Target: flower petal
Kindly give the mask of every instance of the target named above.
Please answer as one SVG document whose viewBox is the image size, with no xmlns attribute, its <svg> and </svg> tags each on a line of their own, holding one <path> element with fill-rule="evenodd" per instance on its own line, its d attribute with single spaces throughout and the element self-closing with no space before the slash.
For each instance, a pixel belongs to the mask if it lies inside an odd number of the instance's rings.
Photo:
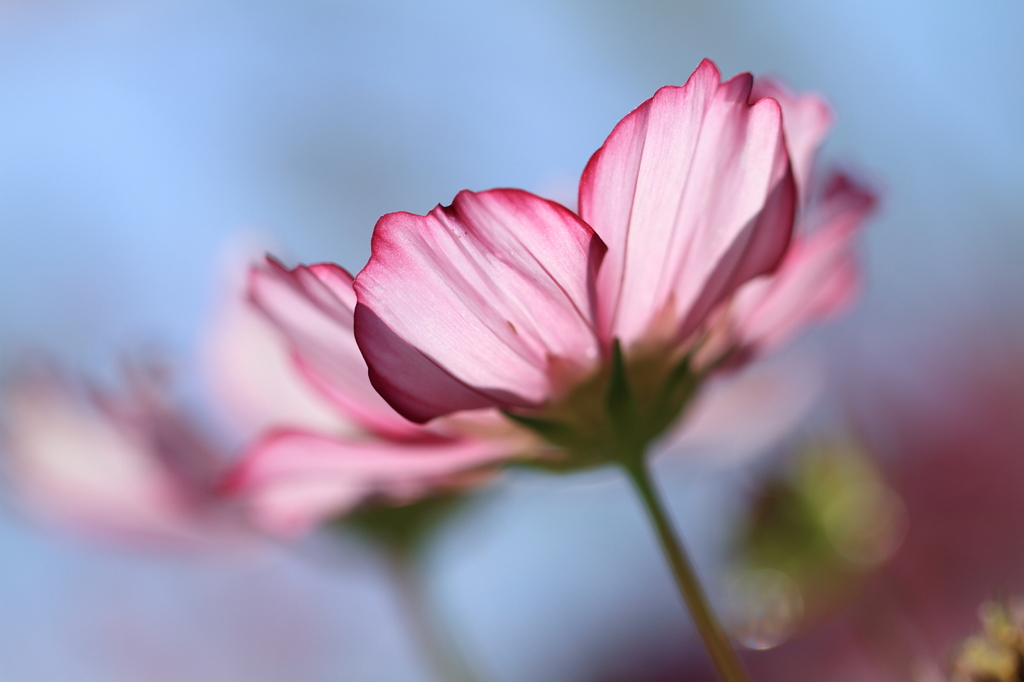
<svg viewBox="0 0 1024 682">
<path fill-rule="evenodd" d="M 227 481 L 227 489 L 243 498 L 257 525 L 274 534 L 295 535 L 344 512 L 373 496 L 382 496 L 393 501 L 410 501 L 434 490 L 449 488 L 466 471 L 483 467 L 510 456 L 510 443 L 497 440 L 436 438 L 414 442 L 400 442 L 330 438 L 303 432 L 279 432 L 265 437 L 249 451 Z"/>
<path fill-rule="evenodd" d="M 221 464 L 219 455 L 183 417 L 166 404 L 152 378 L 140 373 L 131 374 L 132 386 L 122 394 L 103 394 L 72 381 L 53 367 L 34 368 L 26 376 L 4 385 L 0 398 L 5 478 L 17 503 L 38 519 L 96 539 L 146 545 L 198 546 L 214 541 L 233 541 L 242 537 L 214 496 L 214 484 Z"/>
<path fill-rule="evenodd" d="M 608 253 L 598 278 L 597 291 L 601 334 L 606 342 L 615 336 L 628 345 L 642 337 L 656 320 L 669 316 L 679 339 L 694 331 L 711 309 L 747 279 L 770 271 L 777 265 L 789 241 L 795 209 L 795 188 L 783 137 L 780 105 L 769 98 L 750 104 L 752 77 L 743 73 L 722 84 L 715 64 L 705 60 L 682 87 L 664 87 L 620 122 L 587 165 L 580 183 L 580 215 L 608 245 Z"/>
<path fill-rule="evenodd" d="M 252 300 L 285 335 L 291 347 L 296 367 L 310 382 L 334 403 L 343 415 L 380 434 L 392 437 L 409 437 L 417 434 L 419 428 L 399 415 L 379 396 L 370 383 L 367 367 L 353 336 L 353 314 L 356 301 L 351 275 L 337 265 L 321 264 L 289 270 L 269 257 L 264 264 L 250 270 L 249 293 Z"/>
<path fill-rule="evenodd" d="M 556 372 L 566 372 L 566 363 L 582 369 L 597 360 L 601 351 L 593 327 L 592 298 L 593 276 L 605 248 L 590 228 L 564 207 L 519 190 L 503 189 L 477 193 L 461 191 L 450 207 L 438 207 L 425 216 L 396 212 L 382 217 L 375 228 L 370 261 L 357 278 L 356 338 L 371 369 L 372 384 L 403 415 L 419 423 L 456 410 L 493 406 L 538 407 L 559 389 Z"/>
<path fill-rule="evenodd" d="M 217 408 L 222 412 L 235 437 L 247 442 L 272 427 L 284 425 L 327 432 L 351 430 L 362 427 L 343 417 L 335 405 L 296 368 L 293 351 L 284 335 L 252 301 L 245 293 L 252 257 L 246 254 L 243 267 L 228 267 L 227 284 L 202 340 L 203 374 Z"/>
<path fill-rule="evenodd" d="M 760 76 L 755 79 L 752 91 L 752 98 L 756 100 L 768 97 L 775 99 L 782 109 L 784 131 L 794 175 L 801 200 L 806 203 L 810 187 L 814 158 L 818 149 L 832 126 L 833 116 L 830 106 L 822 97 L 812 93 L 798 94 L 781 80 L 768 76 Z"/>
<path fill-rule="evenodd" d="M 801 219 L 800 231 L 810 233 L 796 237 L 775 275 L 750 282 L 737 293 L 733 308 L 743 345 L 764 351 L 784 343 L 811 321 L 837 314 L 852 302 L 857 292 L 861 277 L 854 250 L 854 243 L 864 221 L 877 204 L 872 192 L 845 175 L 835 173 L 828 182 L 821 198 L 810 207 Z"/>
</svg>

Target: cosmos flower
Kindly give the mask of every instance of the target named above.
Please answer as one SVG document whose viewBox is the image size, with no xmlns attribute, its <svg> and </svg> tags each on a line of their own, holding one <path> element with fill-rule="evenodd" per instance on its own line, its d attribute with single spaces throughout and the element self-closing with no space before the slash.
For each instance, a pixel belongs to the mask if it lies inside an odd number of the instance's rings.
<svg viewBox="0 0 1024 682">
<path fill-rule="evenodd" d="M 396 212 L 382 217 L 374 232 L 371 259 L 356 280 L 355 331 L 375 388 L 400 414 L 420 423 L 462 409 L 497 407 L 528 424 L 587 465 L 616 458 L 613 449 L 639 450 L 674 422 L 708 372 L 726 359 L 773 347 L 815 317 L 826 315 L 848 301 L 854 288 L 849 242 L 866 211 L 848 209 L 854 183 L 837 184 L 812 206 L 799 207 L 799 193 L 811 185 L 812 159 L 831 119 L 827 108 L 817 97 L 792 95 L 773 80 L 756 83 L 748 73 L 723 82 L 711 61 L 704 61 L 682 87 L 664 87 L 621 121 L 587 165 L 580 184 L 580 215 L 521 190 L 462 191 L 449 207 L 439 207 L 424 216 Z M 628 386 L 629 404 L 610 408 L 618 384 Z M 790 241 L 798 210 L 809 233 Z"/>
<path fill-rule="evenodd" d="M 284 336 L 295 370 L 356 432 L 277 421 L 277 428 L 249 451 L 230 483 L 253 503 L 263 524 L 282 530 L 304 528 L 371 497 L 411 500 L 449 479 L 537 449 L 527 435 L 493 409 L 511 410 L 535 428 L 543 419 L 556 423 L 575 410 L 576 423 L 561 429 L 576 450 L 610 442 L 604 406 L 616 347 L 622 348 L 630 381 L 653 418 L 640 431 L 643 444 L 667 428 L 695 390 L 690 354 L 699 349 L 747 356 L 773 348 L 811 319 L 832 312 L 851 297 L 856 276 L 847 276 L 824 297 L 824 282 L 855 271 L 850 244 L 864 213 L 847 210 L 853 182 L 839 183 L 798 208 L 798 191 L 812 186 L 813 157 L 832 120 L 827 106 L 817 97 L 793 95 L 777 82 L 741 75 L 723 83 L 715 66 L 706 60 L 683 87 L 665 87 L 622 121 L 587 166 L 580 187 L 580 214 L 518 189 L 460 193 L 450 207 L 439 207 L 426 216 L 388 214 L 377 224 L 371 260 L 355 282 L 341 267 L 323 264 L 289 270 L 272 261 L 251 271 L 249 297 Z M 251 329 L 228 345 L 236 356 L 265 334 Z M 800 235 L 790 242 L 793 220 L 799 215 Z M 603 452 L 585 459 L 589 465 L 608 458 Z"/>
<path fill-rule="evenodd" d="M 487 478 L 493 463 L 530 452 L 536 438 L 490 409 L 455 415 L 423 427 L 400 416 L 375 392 L 368 379 L 366 365 L 356 345 L 352 330 L 355 301 L 351 275 L 338 266 L 324 264 L 287 269 L 269 257 L 264 264 L 251 268 L 248 287 L 250 302 L 275 329 L 240 326 L 230 346 L 240 353 L 253 344 L 264 344 L 264 335 L 279 333 L 280 351 L 290 354 L 292 373 L 315 389 L 336 415 L 336 428 L 290 424 L 287 417 L 276 419 L 267 415 L 269 430 L 250 447 L 226 480 L 226 489 L 244 499 L 253 519 L 264 529 L 281 535 L 294 535 L 371 500 L 398 506 L 432 494 L 449 493 Z M 249 367 L 249 371 L 258 374 L 262 367 Z M 261 402 L 272 403 L 274 395 Z"/>
<path fill-rule="evenodd" d="M 862 201 L 850 212 L 846 182 L 826 191 L 817 215 L 801 204 L 816 149 L 829 124 L 828 110 L 817 98 L 793 96 L 770 80 L 759 89 L 777 92 L 791 113 L 792 134 L 784 128 L 784 105 L 758 92 L 749 73 L 722 82 L 718 68 L 705 60 L 682 87 L 664 87 L 621 121 L 589 162 L 580 181 L 579 213 L 516 188 L 463 193 L 424 216 L 402 213 L 385 214 L 375 226 L 369 262 L 356 279 L 329 263 L 287 270 L 273 262 L 252 272 L 250 296 L 287 337 L 298 370 L 371 437 L 363 439 L 284 431 L 266 437 L 246 458 L 231 484 L 256 495 L 263 519 L 285 530 L 346 509 L 372 497 L 407 501 L 448 485 L 460 473 L 474 474 L 526 453 L 526 427 L 553 448 L 531 452 L 535 464 L 563 470 L 617 462 L 625 467 L 651 516 L 677 582 L 722 679 L 744 680 L 742 669 L 701 591 L 646 469 L 647 446 L 675 422 L 710 374 L 780 343 L 808 321 L 840 308 L 854 289 L 848 237 L 863 217 Z M 817 230 L 793 246 L 793 227 L 798 214 Z"/>
<path fill-rule="evenodd" d="M 80 381 L 74 381 L 50 365 L 39 365 L 2 387 L 2 449 L 5 478 L 18 506 L 36 519 L 89 536 L 116 541 L 156 545 L 222 543 L 242 537 L 242 528 L 215 490 L 226 461 L 219 452 L 181 412 L 171 404 L 161 372 L 154 368 L 129 367 L 124 391 L 106 392 Z"/>
</svg>

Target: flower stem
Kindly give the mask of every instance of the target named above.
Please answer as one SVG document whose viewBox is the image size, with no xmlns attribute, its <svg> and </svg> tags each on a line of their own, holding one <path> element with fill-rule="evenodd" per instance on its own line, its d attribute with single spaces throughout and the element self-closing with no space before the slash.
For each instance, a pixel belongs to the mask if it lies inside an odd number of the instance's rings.
<svg viewBox="0 0 1024 682">
<path fill-rule="evenodd" d="M 747 682 L 746 674 L 722 627 L 714 615 L 680 539 L 673 527 L 664 504 L 656 490 L 643 457 L 637 457 L 624 467 L 642 499 L 647 512 L 654 525 L 666 558 L 670 566 L 678 588 L 686 603 L 698 631 L 720 677 L 725 682 Z"/>
<path fill-rule="evenodd" d="M 451 634 L 436 615 L 420 570 L 418 559 L 411 552 L 393 551 L 390 558 L 396 587 L 401 598 L 410 624 L 422 652 L 426 656 L 436 678 L 440 682 L 477 682 L 478 678 L 473 672 L 470 665 L 460 654 L 455 645 Z"/>
</svg>

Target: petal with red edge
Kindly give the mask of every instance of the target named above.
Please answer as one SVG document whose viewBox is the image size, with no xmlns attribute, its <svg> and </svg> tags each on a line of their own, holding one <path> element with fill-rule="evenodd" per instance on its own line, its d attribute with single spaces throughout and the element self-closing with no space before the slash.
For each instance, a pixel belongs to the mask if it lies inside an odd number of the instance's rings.
<svg viewBox="0 0 1024 682">
<path fill-rule="evenodd" d="M 843 174 L 836 174 L 829 181 L 821 198 L 807 210 L 801 221 L 800 229 L 809 233 L 795 238 L 781 266 L 774 276 L 751 282 L 737 293 L 733 308 L 742 344 L 763 351 L 777 346 L 791 338 L 811 321 L 837 314 L 852 302 L 858 290 L 861 277 L 854 250 L 855 240 L 865 220 L 875 207 L 876 197 L 868 190 Z"/>
<path fill-rule="evenodd" d="M 244 269 L 239 268 L 223 295 L 202 340 L 203 375 L 219 409 L 233 434 L 244 440 L 254 438 L 269 428 L 282 425 L 330 432 L 362 428 L 350 419 L 346 419 L 331 401 L 296 369 L 293 351 L 283 334 L 245 294 L 248 283 L 251 257 L 246 257 Z"/>
<path fill-rule="evenodd" d="M 308 380 L 334 403 L 345 416 L 378 433 L 395 437 L 415 435 L 419 428 L 399 415 L 379 396 L 370 383 L 367 367 L 353 336 L 353 317 L 356 300 L 351 277 L 344 269 L 328 263 L 288 270 L 269 257 L 265 264 L 250 270 L 249 295 L 258 307 L 284 334 L 291 348 L 297 368 Z"/>
<path fill-rule="evenodd" d="M 710 310 L 746 280 L 775 269 L 790 239 L 795 208 L 795 187 L 784 142 L 780 106 L 769 98 L 750 104 L 752 76 L 743 73 L 722 84 L 718 69 L 706 59 L 682 87 L 664 87 L 620 122 L 586 167 L 580 185 L 580 214 L 607 244 L 608 252 L 597 280 L 600 328 L 604 341 L 617 337 L 627 345 L 643 337 L 656 320 L 672 319 L 676 336 L 681 339 L 699 327 Z"/>
<path fill-rule="evenodd" d="M 823 98 L 813 93 L 800 94 L 795 92 L 783 82 L 770 76 L 760 76 L 755 79 L 752 91 L 752 99 L 756 100 L 767 97 L 775 99 L 782 108 L 783 126 L 797 187 L 802 201 L 806 202 L 810 187 L 814 158 L 819 148 L 832 125 L 833 119 L 831 108 Z"/>
<path fill-rule="evenodd" d="M 402 414 L 419 423 L 452 411 L 490 406 L 538 407 L 559 389 L 552 367 L 568 363 L 585 369 L 598 359 L 601 350 L 593 327 L 592 299 L 593 277 L 604 247 L 590 228 L 564 207 L 520 190 L 502 189 L 476 193 L 461 191 L 450 207 L 438 207 L 425 216 L 394 212 L 381 218 L 375 230 L 370 261 L 357 278 L 356 338 L 370 367 L 373 385 Z"/>
</svg>

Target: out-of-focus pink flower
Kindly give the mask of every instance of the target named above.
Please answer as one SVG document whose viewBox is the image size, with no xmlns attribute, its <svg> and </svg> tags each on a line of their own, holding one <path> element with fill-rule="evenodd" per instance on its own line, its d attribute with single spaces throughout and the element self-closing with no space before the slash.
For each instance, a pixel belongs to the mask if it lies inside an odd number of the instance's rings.
<svg viewBox="0 0 1024 682">
<path fill-rule="evenodd" d="M 154 544 L 203 544 L 241 538 L 241 529 L 215 490 L 225 462 L 218 451 L 170 404 L 160 378 L 151 370 L 130 369 L 127 388 L 121 393 L 107 393 L 68 378 L 54 368 L 41 366 L 3 387 L 1 408 L 4 472 L 19 505 L 38 519 L 85 534 L 103 538 Z"/>
<path fill-rule="evenodd" d="M 325 264 L 287 269 L 270 258 L 264 265 L 252 268 L 249 277 L 249 299 L 277 329 L 244 327 L 245 333 L 279 334 L 291 354 L 293 371 L 317 389 L 336 411 L 339 424 L 355 424 L 359 430 L 297 427 L 282 419 L 249 449 L 227 480 L 227 488 L 245 499 L 256 523 L 271 532 L 287 535 L 298 533 L 372 498 L 380 498 L 386 503 L 401 504 L 435 492 L 449 491 L 478 481 L 494 462 L 525 453 L 534 445 L 534 438 L 492 410 L 461 413 L 423 427 L 401 417 L 374 391 L 353 335 L 354 294 L 351 275 L 339 267 Z M 242 347 L 251 341 L 242 336 L 235 341 Z"/>
</svg>

